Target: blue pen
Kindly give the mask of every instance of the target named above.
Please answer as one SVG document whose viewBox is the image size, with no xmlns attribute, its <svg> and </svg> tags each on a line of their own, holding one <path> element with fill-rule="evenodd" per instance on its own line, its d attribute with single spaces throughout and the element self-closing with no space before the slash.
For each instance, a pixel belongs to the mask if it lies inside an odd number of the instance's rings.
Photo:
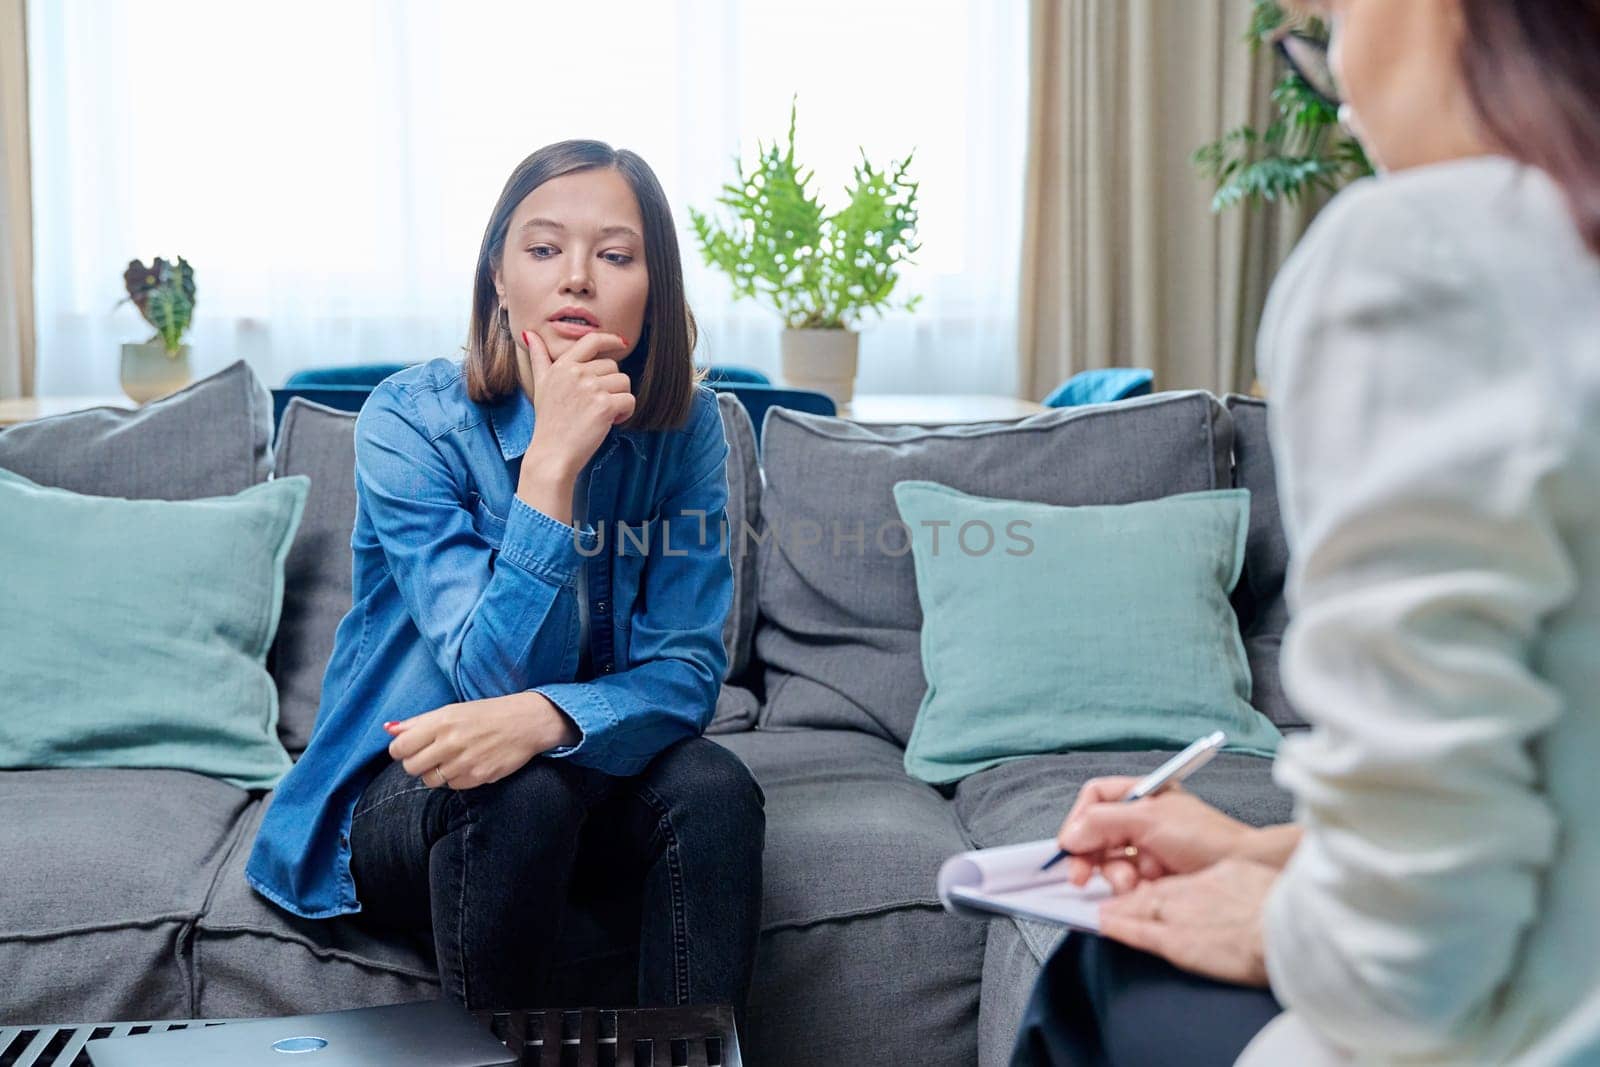
<svg viewBox="0 0 1600 1067">
<path fill-rule="evenodd" d="M 1164 763 L 1154 771 L 1138 781 L 1120 803 L 1129 803 L 1156 794 L 1170 785 L 1181 782 L 1205 765 L 1225 745 L 1227 738 L 1224 732 L 1216 731 L 1197 740 Z M 1062 849 L 1039 869 L 1048 870 L 1071 853 Z"/>
</svg>

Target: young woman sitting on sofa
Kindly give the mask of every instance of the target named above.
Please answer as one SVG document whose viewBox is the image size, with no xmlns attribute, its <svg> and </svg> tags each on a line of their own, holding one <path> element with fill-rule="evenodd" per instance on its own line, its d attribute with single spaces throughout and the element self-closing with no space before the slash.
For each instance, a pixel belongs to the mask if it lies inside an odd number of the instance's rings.
<svg viewBox="0 0 1600 1067">
<path fill-rule="evenodd" d="M 1330 1062 L 1600 1064 L 1600 826 L 1593 787 L 1600 762 L 1600 130 L 1600 0 L 1325 0 L 1332 32 L 1330 96 L 1343 95 L 1348 122 L 1385 175 L 1347 190 L 1324 211 L 1275 283 L 1259 341 L 1290 558 L 1287 594 L 1293 616 L 1281 655 L 1286 692 L 1313 728 L 1282 745 L 1273 773 L 1296 798 L 1296 824 L 1252 831 L 1182 791 L 1121 805 L 1128 779 L 1089 781 L 1059 834 L 1080 882 L 1099 867 L 1121 894 L 1101 908 L 1101 938 L 1070 935 L 1046 966 L 1025 1019 L 1014 1063 L 1234 1063 L 1311 1065 Z"/>
<path fill-rule="evenodd" d="M 253 888 L 293 914 L 319 919 L 358 912 L 367 920 L 432 935 L 444 993 L 472 1009 L 542 1006 L 555 943 L 576 885 L 642 891 L 637 992 L 641 1004 L 727 1003 L 744 1008 L 760 924 L 763 794 L 739 759 L 704 738 L 727 664 L 721 633 L 732 598 L 732 566 L 721 546 L 728 450 L 715 397 L 694 376 L 694 331 L 670 209 L 654 173 L 636 154 L 588 140 L 542 147 L 515 168 L 490 216 L 478 257 L 465 361 L 437 359 L 394 375 L 377 388 L 357 421 L 353 608 L 338 627 L 312 743 L 273 795 L 246 870 Z"/>
</svg>

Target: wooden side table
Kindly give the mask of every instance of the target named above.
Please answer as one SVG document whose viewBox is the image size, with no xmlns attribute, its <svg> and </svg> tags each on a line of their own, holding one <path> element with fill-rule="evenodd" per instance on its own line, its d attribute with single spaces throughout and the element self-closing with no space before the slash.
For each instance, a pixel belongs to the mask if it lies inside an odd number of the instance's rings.
<svg viewBox="0 0 1600 1067">
<path fill-rule="evenodd" d="M 114 407 L 129 409 L 137 407 L 134 401 L 124 395 L 106 395 L 102 396 L 55 396 L 0 399 L 0 428 L 35 419 L 97 407 Z"/>
</svg>

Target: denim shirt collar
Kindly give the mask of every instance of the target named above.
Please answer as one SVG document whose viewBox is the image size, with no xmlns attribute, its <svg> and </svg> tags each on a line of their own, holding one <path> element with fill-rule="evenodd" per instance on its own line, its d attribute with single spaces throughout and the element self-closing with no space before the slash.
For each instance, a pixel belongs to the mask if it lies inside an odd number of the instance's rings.
<svg viewBox="0 0 1600 1067">
<path fill-rule="evenodd" d="M 535 419 L 533 404 L 519 387 L 490 405 L 490 420 L 504 459 L 509 462 L 520 457 L 526 452 L 533 432 Z M 620 439 L 633 449 L 636 457 L 644 457 L 644 447 L 638 436 L 644 431 L 627 430 L 613 425 L 595 453 L 596 458 L 607 455 Z"/>
</svg>

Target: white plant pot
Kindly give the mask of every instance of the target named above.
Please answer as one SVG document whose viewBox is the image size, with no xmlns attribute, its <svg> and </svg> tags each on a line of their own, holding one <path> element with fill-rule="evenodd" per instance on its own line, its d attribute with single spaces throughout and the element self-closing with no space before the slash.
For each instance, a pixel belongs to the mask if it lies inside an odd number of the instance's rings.
<svg viewBox="0 0 1600 1067">
<path fill-rule="evenodd" d="M 826 394 L 840 407 L 848 405 L 852 398 L 858 364 L 859 334 L 849 329 L 784 329 L 781 340 L 781 376 L 785 384 L 793 388 L 810 390 Z"/>
<path fill-rule="evenodd" d="M 122 344 L 120 379 L 123 392 L 137 403 L 141 404 L 176 391 L 189 383 L 191 379 L 189 356 L 190 348 L 188 344 L 181 345 L 175 354 L 169 355 L 161 341 L 136 344 Z"/>
</svg>

